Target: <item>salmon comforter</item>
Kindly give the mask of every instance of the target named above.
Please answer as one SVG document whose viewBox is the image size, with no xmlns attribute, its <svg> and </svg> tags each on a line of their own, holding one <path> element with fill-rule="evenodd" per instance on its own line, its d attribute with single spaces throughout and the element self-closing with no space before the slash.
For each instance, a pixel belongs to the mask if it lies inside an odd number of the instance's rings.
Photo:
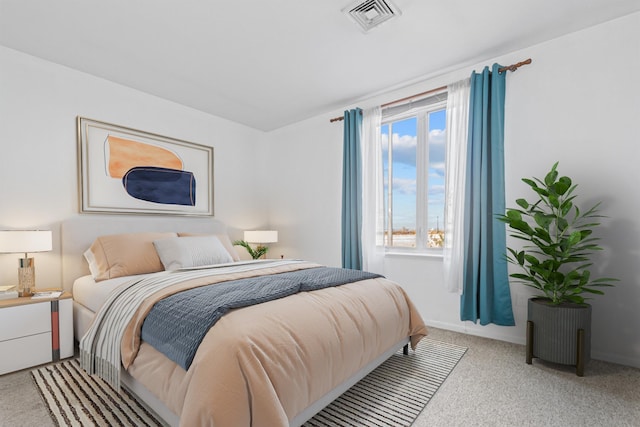
<svg viewBox="0 0 640 427">
<path fill-rule="evenodd" d="M 400 286 L 384 278 L 375 278 L 310 292 L 301 292 L 284 298 L 230 311 L 219 320 L 204 337 L 189 369 L 185 370 L 139 338 L 145 316 L 156 301 L 179 291 L 218 282 L 318 267 L 317 264 L 302 262 L 265 263 L 261 268 L 240 271 L 226 270 L 189 279 L 157 289 L 138 305 L 123 331 L 119 345 L 122 364 L 129 374 L 154 394 L 172 411 L 180 417 L 180 426 L 288 426 L 291 420 L 330 391 L 405 338 L 410 337 L 412 349 L 427 333 L 426 327 L 413 304 Z M 89 342 L 81 343 L 81 358 L 86 366 L 91 358 Z"/>
</svg>

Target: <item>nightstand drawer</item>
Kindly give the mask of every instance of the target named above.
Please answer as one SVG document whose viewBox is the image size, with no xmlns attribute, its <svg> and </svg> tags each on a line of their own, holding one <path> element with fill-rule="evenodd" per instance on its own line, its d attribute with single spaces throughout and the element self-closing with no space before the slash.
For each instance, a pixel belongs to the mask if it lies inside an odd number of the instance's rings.
<svg viewBox="0 0 640 427">
<path fill-rule="evenodd" d="M 10 372 L 50 362 L 52 361 L 51 340 L 51 332 L 32 335 L 0 342 L 0 353 L 2 356 L 0 359 L 0 375 Z"/>
<path fill-rule="evenodd" d="M 0 329 L 0 342 L 17 338 L 51 332 L 51 302 L 41 302 L 43 303 L 30 304 L 4 308 L 0 310 L 0 325 L 3 325 Z"/>
</svg>

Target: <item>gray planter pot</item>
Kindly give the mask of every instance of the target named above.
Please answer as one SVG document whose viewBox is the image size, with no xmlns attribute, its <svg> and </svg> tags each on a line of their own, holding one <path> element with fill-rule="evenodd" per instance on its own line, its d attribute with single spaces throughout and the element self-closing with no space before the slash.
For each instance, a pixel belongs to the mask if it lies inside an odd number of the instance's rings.
<svg viewBox="0 0 640 427">
<path fill-rule="evenodd" d="M 584 364 L 590 360 L 591 334 L 591 305 L 581 305 L 568 303 L 560 305 L 551 305 L 546 298 L 531 298 L 528 302 L 527 343 L 527 363 L 531 364 L 534 357 L 551 362 L 576 366 L 576 372 L 578 376 L 583 376 L 584 370 Z"/>
</svg>

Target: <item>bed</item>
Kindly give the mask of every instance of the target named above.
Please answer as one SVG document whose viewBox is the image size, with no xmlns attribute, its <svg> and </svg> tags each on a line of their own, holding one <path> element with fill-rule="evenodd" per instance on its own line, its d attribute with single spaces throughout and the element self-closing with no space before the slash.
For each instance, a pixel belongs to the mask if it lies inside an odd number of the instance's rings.
<svg viewBox="0 0 640 427">
<path fill-rule="evenodd" d="M 427 331 L 417 311 L 400 286 L 382 277 L 359 277 L 354 281 L 303 292 L 292 291 L 286 295 L 241 308 L 232 305 L 205 334 L 197 350 L 184 360 L 163 352 L 162 346 L 150 345 L 155 341 L 140 339 L 151 320 L 145 318 L 164 319 L 166 314 L 152 316 L 159 302 L 197 292 L 198 302 L 210 283 L 251 286 L 261 289 L 275 277 L 309 277 L 315 277 L 326 272 L 342 276 L 342 272 L 300 260 L 281 260 L 242 262 L 234 256 L 210 269 L 199 266 L 155 273 L 128 271 L 97 281 L 83 255 L 99 237 L 127 233 L 181 233 L 162 241 L 197 242 L 206 240 L 190 236 L 227 236 L 225 225 L 211 218 L 145 218 L 91 215 L 74 217 L 62 224 L 63 277 L 64 289 L 74 289 L 74 332 L 77 339 L 88 341 L 98 323 L 109 316 L 101 307 L 115 305 L 112 301 L 131 300 L 144 286 L 153 291 L 141 298 L 123 329 L 123 338 L 120 343 L 117 373 L 106 377 L 110 381 L 125 386 L 170 425 L 299 426 L 409 342 L 414 347 Z M 132 292 L 129 296 L 114 296 L 118 292 Z M 110 369 L 99 369 L 102 376 Z M 134 255 L 122 254 L 127 260 Z M 155 328 L 162 331 L 167 325 Z"/>
</svg>

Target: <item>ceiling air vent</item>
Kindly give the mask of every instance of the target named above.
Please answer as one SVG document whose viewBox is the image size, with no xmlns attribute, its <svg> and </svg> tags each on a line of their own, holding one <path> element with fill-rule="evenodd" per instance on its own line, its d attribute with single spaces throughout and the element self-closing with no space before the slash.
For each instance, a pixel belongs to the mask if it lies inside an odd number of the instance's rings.
<svg viewBox="0 0 640 427">
<path fill-rule="evenodd" d="M 366 32 L 392 18 L 401 14 L 400 10 L 388 0 L 356 0 L 341 11 L 346 14 Z"/>
</svg>

